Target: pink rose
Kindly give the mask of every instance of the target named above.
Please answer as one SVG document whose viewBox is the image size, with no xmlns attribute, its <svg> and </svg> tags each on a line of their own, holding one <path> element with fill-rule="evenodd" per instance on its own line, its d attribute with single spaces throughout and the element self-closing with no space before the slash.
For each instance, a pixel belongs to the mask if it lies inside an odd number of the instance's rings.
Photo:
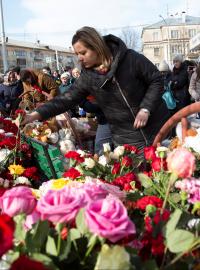
<svg viewBox="0 0 200 270">
<path fill-rule="evenodd" d="M 134 235 L 136 232 L 135 225 L 131 221 L 128 216 L 127 211 L 125 207 L 121 201 L 114 196 L 110 195 L 104 199 L 91 202 L 86 208 L 85 214 L 87 225 L 91 232 L 96 234 L 109 240 L 114 243 L 120 240 L 129 235 Z"/>
<path fill-rule="evenodd" d="M 106 197 L 108 195 L 108 191 L 107 191 L 102 187 L 103 183 L 90 182 L 86 182 L 81 188 L 85 193 L 87 201 L 88 202 L 95 200 L 102 199 Z"/>
<path fill-rule="evenodd" d="M 44 196 L 39 199 L 37 206 L 37 211 L 39 211 L 41 215 L 41 219 L 45 220 L 46 219 L 52 222 L 58 223 L 75 221 L 74 220 L 80 208 L 84 207 L 86 203 L 85 194 L 81 190 L 72 188 L 71 188 L 67 186 L 65 188 L 58 190 L 49 190 Z"/>
<path fill-rule="evenodd" d="M 37 202 L 35 198 L 32 193 L 31 189 L 27 187 L 23 186 L 19 186 L 13 188 L 6 191 L 0 199 L 0 208 L 2 208 L 3 213 L 5 213 L 10 216 L 12 217 L 16 215 L 24 213 L 28 215 L 29 214 L 35 209 Z"/>
<path fill-rule="evenodd" d="M 175 173 L 179 176 L 178 177 L 184 178 L 191 177 L 195 169 L 195 158 L 193 154 L 191 152 L 184 148 L 178 148 L 168 154 L 167 161 L 168 170 L 171 172 Z"/>
<path fill-rule="evenodd" d="M 25 225 L 24 223 L 25 229 L 29 230 L 31 229 L 33 224 L 37 223 L 40 219 L 40 213 L 35 209 L 31 214 L 26 216 Z"/>
</svg>

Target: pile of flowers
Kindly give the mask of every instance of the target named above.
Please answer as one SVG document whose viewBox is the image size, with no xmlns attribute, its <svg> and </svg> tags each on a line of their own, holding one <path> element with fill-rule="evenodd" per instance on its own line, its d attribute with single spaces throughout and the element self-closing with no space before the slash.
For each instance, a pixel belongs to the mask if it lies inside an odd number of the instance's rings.
<svg viewBox="0 0 200 270">
<path fill-rule="evenodd" d="M 32 165 L 32 151 L 30 147 L 26 142 L 22 142 L 20 133 L 19 124 L 22 112 L 17 110 L 16 120 L 0 118 L 0 188 L 6 188 L 11 187 L 17 185 L 30 185 L 39 179 L 38 176 L 38 169 Z"/>
<path fill-rule="evenodd" d="M 164 147 L 155 148 L 151 146 L 144 149 L 144 154 L 140 152 L 133 146 L 127 145 L 119 146 L 112 151 L 106 143 L 102 156 L 94 156 L 81 150 L 67 152 L 65 156 L 70 160 L 70 168 L 63 174 L 63 178 L 50 180 L 43 183 L 37 190 L 26 186 L 18 186 L 8 189 L 0 194 L 0 240 L 3 244 L 0 249 L 1 263 L 12 269 L 55 269 L 84 269 L 88 270 L 127 269 L 199 269 L 200 263 L 199 257 L 200 241 L 200 180 L 194 177 L 198 170 L 198 159 L 191 150 L 181 147 L 172 151 Z"/>
</svg>

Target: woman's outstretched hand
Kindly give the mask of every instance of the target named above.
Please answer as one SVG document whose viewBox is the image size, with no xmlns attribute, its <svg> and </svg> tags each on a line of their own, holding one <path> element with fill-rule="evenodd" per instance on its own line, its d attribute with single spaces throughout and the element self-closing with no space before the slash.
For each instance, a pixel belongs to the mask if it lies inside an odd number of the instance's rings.
<svg viewBox="0 0 200 270">
<path fill-rule="evenodd" d="M 25 124 L 31 123 L 36 120 L 41 120 L 41 117 L 39 113 L 37 112 L 33 112 L 29 114 L 27 114 L 25 115 L 21 123 L 21 125 L 27 125 Z"/>
<path fill-rule="evenodd" d="M 145 127 L 149 118 L 149 114 L 148 112 L 144 112 L 143 109 L 139 109 L 141 110 L 137 113 L 134 123 L 134 128 L 141 128 Z"/>
</svg>

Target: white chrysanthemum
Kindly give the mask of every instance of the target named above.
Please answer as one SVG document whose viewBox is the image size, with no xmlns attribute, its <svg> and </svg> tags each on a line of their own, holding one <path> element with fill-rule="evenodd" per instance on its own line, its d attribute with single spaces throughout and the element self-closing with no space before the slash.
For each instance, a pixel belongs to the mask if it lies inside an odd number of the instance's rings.
<svg viewBox="0 0 200 270">
<path fill-rule="evenodd" d="M 84 164 L 88 169 L 92 169 L 95 165 L 95 161 L 91 158 L 85 158 L 84 163 Z"/>
<path fill-rule="evenodd" d="M 3 162 L 7 157 L 10 153 L 10 150 L 6 149 L 1 149 L 0 152 L 0 162 Z"/>
<path fill-rule="evenodd" d="M 27 179 L 29 178 L 22 176 L 20 176 L 16 178 L 14 182 L 16 184 L 14 185 L 20 184 L 31 185 L 31 182 Z"/>
<path fill-rule="evenodd" d="M 108 143 L 107 143 L 103 144 L 104 153 L 105 152 L 110 152 L 111 150 L 110 144 Z"/>
<path fill-rule="evenodd" d="M 49 138 L 50 142 L 54 144 L 58 142 L 59 136 L 57 132 L 53 132 L 55 133 L 51 133 L 51 134 L 47 136 Z"/>
</svg>

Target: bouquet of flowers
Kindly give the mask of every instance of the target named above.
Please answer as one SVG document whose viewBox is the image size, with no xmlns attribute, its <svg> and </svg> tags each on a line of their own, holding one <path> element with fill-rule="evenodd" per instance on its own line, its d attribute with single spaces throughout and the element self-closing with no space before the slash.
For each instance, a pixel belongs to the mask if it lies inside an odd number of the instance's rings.
<svg viewBox="0 0 200 270">
<path fill-rule="evenodd" d="M 200 212 L 199 180 L 194 177 L 196 166 L 197 158 L 190 150 L 183 148 L 178 148 L 172 151 L 166 148 L 159 148 L 149 147 L 144 149 L 144 159 L 135 147 L 128 145 L 118 147 L 112 152 L 108 145 L 104 145 L 104 153 L 101 157 L 93 156 L 80 150 L 76 151 L 69 151 L 65 156 L 70 159 L 71 168 L 66 171 L 61 179 L 53 179 L 42 184 L 39 189 L 21 186 L 11 188 L 0 195 L 0 208 L 2 212 L 0 216 L 0 233 L 1 243 L 5 243 L 0 250 L 0 255 L 3 255 L 2 262 L 12 269 L 26 268 L 30 265 L 34 269 L 86 269 L 90 270 L 125 269 L 197 269 L 200 265 L 199 257 L 200 239 Z"/>
</svg>

